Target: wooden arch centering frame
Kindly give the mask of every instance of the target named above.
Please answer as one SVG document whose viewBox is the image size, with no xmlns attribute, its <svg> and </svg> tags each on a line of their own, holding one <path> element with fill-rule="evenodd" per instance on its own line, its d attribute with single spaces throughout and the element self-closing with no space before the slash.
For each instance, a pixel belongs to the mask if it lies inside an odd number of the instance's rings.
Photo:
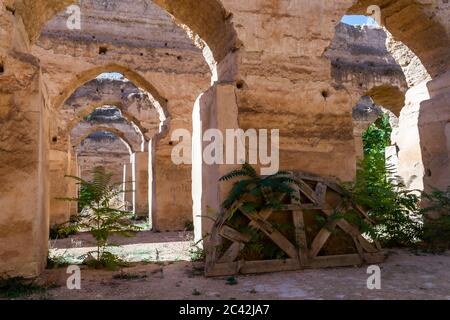
<svg viewBox="0 0 450 320">
<path fill-rule="evenodd" d="M 330 220 L 308 243 L 304 215 L 305 210 L 316 210 L 328 217 L 341 210 L 345 210 L 350 205 L 341 200 L 337 206 L 331 205 L 327 200 L 327 193 L 333 192 L 342 198 L 344 192 L 335 179 L 323 177 L 303 172 L 295 172 L 291 174 L 298 184 L 293 186 L 295 191 L 290 200 L 290 204 L 286 204 L 280 211 L 291 213 L 294 226 L 296 243 L 292 243 L 268 220 L 274 211 L 270 209 L 265 209 L 257 213 L 249 214 L 243 213 L 250 221 L 249 226 L 263 233 L 275 243 L 289 258 L 283 259 L 251 261 L 239 260 L 239 254 L 250 240 L 251 236 L 238 231 L 225 224 L 234 210 L 222 210 L 213 227 L 208 241 L 205 245 L 206 256 L 205 275 L 211 277 L 244 274 L 299 270 L 309 268 L 320 268 L 352 266 L 366 264 L 377 264 L 385 261 L 385 256 L 379 243 L 365 238 L 357 227 L 343 219 Z M 354 254 L 345 254 L 318 256 L 320 252 L 336 228 L 339 228 L 353 239 L 355 250 Z M 372 223 L 371 219 L 363 209 L 358 206 L 350 204 L 357 213 L 368 223 Z M 220 249 L 225 238 L 232 244 L 222 253 Z"/>
</svg>

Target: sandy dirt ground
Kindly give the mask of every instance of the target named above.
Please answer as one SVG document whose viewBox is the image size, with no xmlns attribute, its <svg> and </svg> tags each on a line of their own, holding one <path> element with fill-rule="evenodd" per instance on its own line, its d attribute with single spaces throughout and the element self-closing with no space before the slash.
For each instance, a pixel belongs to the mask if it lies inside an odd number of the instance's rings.
<svg viewBox="0 0 450 320">
<path fill-rule="evenodd" d="M 450 300 L 450 251 L 442 255 L 419 254 L 408 250 L 388 250 L 389 257 L 385 263 L 381 265 L 381 290 L 368 290 L 367 285 L 367 266 L 357 267 L 313 270 L 242 276 L 236 276 L 237 284 L 229 285 L 226 277 L 206 278 L 202 275 L 201 264 L 183 261 L 154 264 L 139 264 L 116 272 L 82 269 L 81 290 L 68 290 L 66 284 L 68 276 L 65 268 L 47 270 L 39 280 L 54 287 L 46 292 L 28 297 L 30 299 L 178 299 L 191 299 L 195 300 L 214 299 L 228 300 L 239 299 L 334 299 L 443 299 Z M 130 276 L 125 279 L 117 279 L 117 275 L 121 273 Z"/>
</svg>

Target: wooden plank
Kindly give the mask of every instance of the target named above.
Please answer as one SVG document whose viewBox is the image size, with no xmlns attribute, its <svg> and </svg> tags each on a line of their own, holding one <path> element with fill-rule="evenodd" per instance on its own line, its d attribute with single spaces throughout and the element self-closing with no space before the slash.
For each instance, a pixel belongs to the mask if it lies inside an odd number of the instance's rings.
<svg viewBox="0 0 450 320">
<path fill-rule="evenodd" d="M 216 263 L 210 268 L 209 269 L 205 269 L 205 276 L 209 277 L 226 276 L 237 275 L 242 265 L 242 262 L 238 261 L 236 262 L 220 263 Z"/>
<path fill-rule="evenodd" d="M 219 250 L 218 250 L 222 243 L 222 239 L 219 234 L 219 231 L 228 218 L 228 212 L 224 210 L 221 210 L 217 219 L 214 224 L 212 229 L 211 234 L 209 241 L 204 241 L 204 248 L 207 253 L 205 259 L 205 273 L 212 269 L 219 258 Z"/>
<path fill-rule="evenodd" d="M 245 245 L 243 243 L 239 242 L 235 242 L 231 244 L 231 245 L 225 252 L 222 256 L 218 261 L 220 263 L 230 262 L 234 262 L 238 257 L 239 256 L 239 252 L 243 249 Z"/>
<path fill-rule="evenodd" d="M 379 251 L 376 247 L 369 242 L 361 235 L 360 231 L 345 220 L 339 220 L 338 225 L 340 228 L 352 236 L 356 237 L 357 241 L 358 240 L 365 251 L 371 253 L 375 253 Z"/>
<path fill-rule="evenodd" d="M 331 189 L 340 194 L 343 194 L 344 192 L 343 188 L 340 186 L 337 179 L 331 177 L 327 177 L 319 176 L 315 174 L 297 171 L 293 173 L 293 174 L 295 178 L 305 180 L 313 181 L 317 182 L 321 182 L 325 184 Z"/>
<path fill-rule="evenodd" d="M 357 238 L 353 237 L 352 238 L 353 240 L 358 254 L 365 263 L 365 260 L 364 251 L 362 247 L 362 246 Z"/>
<path fill-rule="evenodd" d="M 316 257 L 320 251 L 335 229 L 337 224 L 337 221 L 334 221 L 327 223 L 326 226 L 321 229 L 316 236 L 313 241 L 311 245 L 311 248 L 309 252 L 309 257 L 312 258 Z"/>
<path fill-rule="evenodd" d="M 295 232 L 296 240 L 298 247 L 299 259 L 300 265 L 305 266 L 308 262 L 308 248 L 306 235 L 304 218 L 304 214 L 302 210 L 296 209 L 298 210 L 292 210 L 292 214 L 293 222 L 295 228 Z M 291 201 L 292 205 L 297 207 L 301 207 L 302 205 L 300 201 L 300 194 L 299 185 L 295 184 L 291 186 L 294 191 L 294 197 L 291 197 Z"/>
<path fill-rule="evenodd" d="M 263 220 L 260 216 L 256 215 L 245 214 L 248 218 L 252 220 L 259 229 L 263 232 L 276 244 L 291 258 L 298 259 L 298 252 L 294 245 L 287 239 L 267 221 Z"/>
<path fill-rule="evenodd" d="M 308 210 L 321 210 L 325 207 L 323 205 L 311 203 L 309 204 L 291 204 L 285 205 L 279 210 L 282 211 L 289 211 Z"/>
<path fill-rule="evenodd" d="M 352 266 L 361 265 L 363 262 L 358 254 L 349 254 L 345 255 L 324 256 L 320 256 L 310 260 L 309 267 L 314 268 L 322 268 L 337 267 Z"/>
<path fill-rule="evenodd" d="M 298 246 L 299 246 L 299 254 L 300 264 L 303 265 L 307 265 L 308 263 L 308 248 L 306 235 L 305 230 L 305 225 L 303 211 L 293 211 L 293 221 L 295 228 L 296 237 Z"/>
<path fill-rule="evenodd" d="M 252 261 L 247 261 L 241 266 L 240 273 L 244 274 L 259 273 L 263 273 L 285 271 L 291 271 L 300 269 L 300 265 L 298 259 L 288 259 L 284 260 L 274 260 Z"/>
<path fill-rule="evenodd" d="M 273 209 L 269 208 L 265 208 L 267 209 L 263 209 L 258 215 L 264 220 L 267 220 L 271 215 L 273 213 Z M 249 224 L 249 226 L 253 228 L 257 228 L 257 226 L 254 221 L 251 221 Z"/>
<path fill-rule="evenodd" d="M 235 275 L 239 273 L 244 274 L 248 274 L 263 273 L 285 271 L 292 271 L 300 269 L 300 265 L 298 259 L 287 259 L 283 260 L 272 260 L 250 261 L 243 261 L 224 263 L 218 263 L 211 269 L 204 274 L 208 277 L 228 276 Z"/>
<path fill-rule="evenodd" d="M 364 250 L 370 253 L 374 253 L 380 251 L 376 248 L 363 237 L 358 229 L 352 225 L 347 221 L 343 219 L 342 219 L 337 222 L 338 226 L 344 231 L 353 237 L 355 237 L 360 243 Z M 322 210 L 327 216 L 331 216 L 337 211 L 342 210 L 342 203 L 334 210 L 331 208 L 326 208 Z"/>
<path fill-rule="evenodd" d="M 221 236 L 234 242 L 239 242 L 248 243 L 251 239 L 251 235 L 242 233 L 237 231 L 234 229 L 228 226 L 224 225 L 220 231 L 221 232 L 219 232 Z"/>
<path fill-rule="evenodd" d="M 364 253 L 364 259 L 366 263 L 371 264 L 377 264 L 382 263 L 386 260 L 387 256 L 384 252 L 380 251 L 381 252 L 373 253 Z"/>
<path fill-rule="evenodd" d="M 300 192 L 304 194 L 307 198 L 315 204 L 319 204 L 319 200 L 317 198 L 314 190 L 306 183 L 302 180 L 297 180 L 297 182 L 299 186 Z"/>
</svg>

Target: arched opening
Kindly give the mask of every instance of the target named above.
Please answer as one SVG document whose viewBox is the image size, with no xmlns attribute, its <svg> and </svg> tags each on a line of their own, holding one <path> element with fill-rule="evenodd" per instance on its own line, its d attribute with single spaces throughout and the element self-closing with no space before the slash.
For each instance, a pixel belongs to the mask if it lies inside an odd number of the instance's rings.
<svg viewBox="0 0 450 320">
<path fill-rule="evenodd" d="M 149 168 L 156 169 L 156 174 L 147 182 L 156 184 L 165 180 L 173 183 L 181 177 L 176 188 L 170 187 L 170 183 L 155 196 L 148 196 L 150 207 L 159 196 L 163 199 L 171 196 L 165 201 L 157 202 L 162 211 L 185 212 L 186 205 L 192 202 L 191 182 L 193 174 L 190 164 L 176 167 L 170 166 L 158 172 L 161 162 L 158 157 L 163 158 L 165 163 L 169 162 L 172 145 L 170 132 L 182 127 L 192 131 L 192 109 L 200 94 L 205 91 L 218 80 L 233 81 L 234 53 L 238 47 L 234 30 L 227 13 L 218 1 L 205 1 L 200 4 L 188 1 L 184 3 L 154 1 L 159 4 L 183 24 L 182 28 L 176 27 L 168 14 L 160 15 L 165 23 L 158 24 L 175 35 L 178 31 L 177 37 L 163 43 L 152 42 L 145 36 L 140 39 L 120 39 L 121 30 L 115 39 L 104 37 L 109 31 L 92 36 L 87 26 L 85 34 L 94 45 L 90 48 L 83 41 L 79 42 L 70 34 L 59 33 L 58 21 L 64 14 L 61 10 L 71 1 L 61 2 L 43 1 L 40 8 L 43 19 L 34 23 L 26 22 L 32 45 L 31 52 L 41 59 L 46 95 L 45 102 L 48 106 L 48 116 L 59 119 L 49 124 L 51 154 L 58 160 L 64 156 L 66 160 L 71 157 L 67 147 L 69 140 L 67 133 L 99 106 L 114 105 L 121 110 L 123 115 L 138 127 L 146 140 L 144 150 L 155 150 L 154 155 L 141 160 L 147 163 Z M 125 81 L 119 74 L 128 79 L 149 96 L 129 96 L 125 88 L 120 98 L 112 96 L 105 97 L 99 94 L 88 103 L 78 93 L 90 86 L 101 92 L 103 88 L 99 88 L 98 83 Z M 150 124 L 149 117 L 139 106 L 144 98 L 158 105 L 158 129 L 154 132 L 148 129 L 155 121 Z M 166 225 L 183 225 L 188 224 L 176 216 L 161 222 L 161 229 Z M 122 41 L 135 50 L 127 57 L 121 56 L 120 47 L 116 41 Z M 30 13 L 28 5 L 36 6 L 21 0 L 17 5 L 17 11 L 24 16 Z M 199 201 L 197 215 L 201 214 L 205 204 L 200 190 L 194 197 L 194 202 Z M 212 90 L 197 100 L 210 104 L 210 98 L 215 99 L 216 91 Z M 63 42 L 76 50 L 69 53 L 61 51 Z M 178 36 L 180 30 L 191 38 L 189 44 Z M 146 13 L 154 14 L 156 8 L 155 3 L 144 4 L 150 8 Z M 195 171 L 194 177 L 202 184 L 202 172 Z M 169 207 L 175 200 L 181 205 L 177 208 Z M 193 213 L 191 204 L 188 220 L 192 220 Z M 56 14 L 50 25 L 44 25 Z M 107 131 L 105 127 L 96 127 L 97 130 Z M 202 231 L 198 231 L 198 237 L 202 238 Z M 97 76 L 101 73 L 109 73 L 110 75 Z M 194 17 L 189 12 L 199 12 Z M 56 59 L 58 55 L 68 60 Z M 205 32 L 205 26 L 210 26 L 209 31 Z M 107 12 L 113 7 L 108 4 Z M 142 63 L 146 58 L 149 63 Z M 65 171 L 69 165 L 67 160 Z"/>
</svg>

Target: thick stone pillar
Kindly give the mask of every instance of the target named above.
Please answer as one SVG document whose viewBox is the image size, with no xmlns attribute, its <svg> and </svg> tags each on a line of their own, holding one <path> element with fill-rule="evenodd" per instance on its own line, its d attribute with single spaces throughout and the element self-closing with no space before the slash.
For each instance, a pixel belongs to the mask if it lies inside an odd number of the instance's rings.
<svg viewBox="0 0 450 320">
<path fill-rule="evenodd" d="M 134 212 L 137 217 L 149 217 L 149 152 L 137 152 L 132 155 L 133 161 L 133 183 L 135 192 L 133 194 L 133 202 Z"/>
<path fill-rule="evenodd" d="M 20 19 L 15 15 L 6 9 L 4 5 L 0 5 L 0 14 L 2 21 L 0 25 L 0 206 L 0 275 L 32 277 L 37 275 L 44 269 L 48 250 L 48 209 L 49 205 L 48 192 L 48 118 L 45 94 L 41 78 L 39 60 L 28 53 L 29 49 L 28 36 Z"/>
<path fill-rule="evenodd" d="M 203 150 L 210 142 L 203 142 L 203 133 L 207 130 L 212 128 L 219 129 L 225 135 L 227 129 L 238 129 L 238 109 L 236 101 L 235 88 L 234 84 L 216 84 L 199 98 L 194 108 L 193 116 L 192 169 L 192 188 L 195 234 L 195 241 L 198 241 L 208 235 L 214 223 L 212 219 L 206 217 L 215 218 L 219 212 L 222 203 L 230 190 L 232 183 L 219 183 L 218 181 L 221 176 L 236 168 L 238 165 L 227 165 L 223 164 L 207 165 L 203 160 Z"/>
<path fill-rule="evenodd" d="M 427 83 L 427 90 L 431 99 L 424 101 L 420 104 L 420 112 L 418 122 L 421 149 L 425 176 L 424 177 L 424 188 L 426 192 L 431 192 L 433 188 L 444 190 L 450 185 L 450 159 L 448 149 L 449 144 L 448 140 L 450 117 L 450 70 L 448 72 L 437 77 L 433 78 L 433 80 Z"/>
<path fill-rule="evenodd" d="M 424 182 L 423 180 L 425 172 L 423 162 L 421 145 L 423 144 L 420 135 L 418 126 L 421 107 L 421 103 L 430 98 L 426 82 L 423 82 L 407 90 L 405 101 L 405 106 L 402 110 L 399 119 L 399 126 L 397 132 L 393 137 L 393 144 L 397 145 L 399 150 L 398 157 L 399 164 L 398 171 L 399 176 L 403 179 L 407 187 L 411 190 L 424 190 Z"/>
</svg>

